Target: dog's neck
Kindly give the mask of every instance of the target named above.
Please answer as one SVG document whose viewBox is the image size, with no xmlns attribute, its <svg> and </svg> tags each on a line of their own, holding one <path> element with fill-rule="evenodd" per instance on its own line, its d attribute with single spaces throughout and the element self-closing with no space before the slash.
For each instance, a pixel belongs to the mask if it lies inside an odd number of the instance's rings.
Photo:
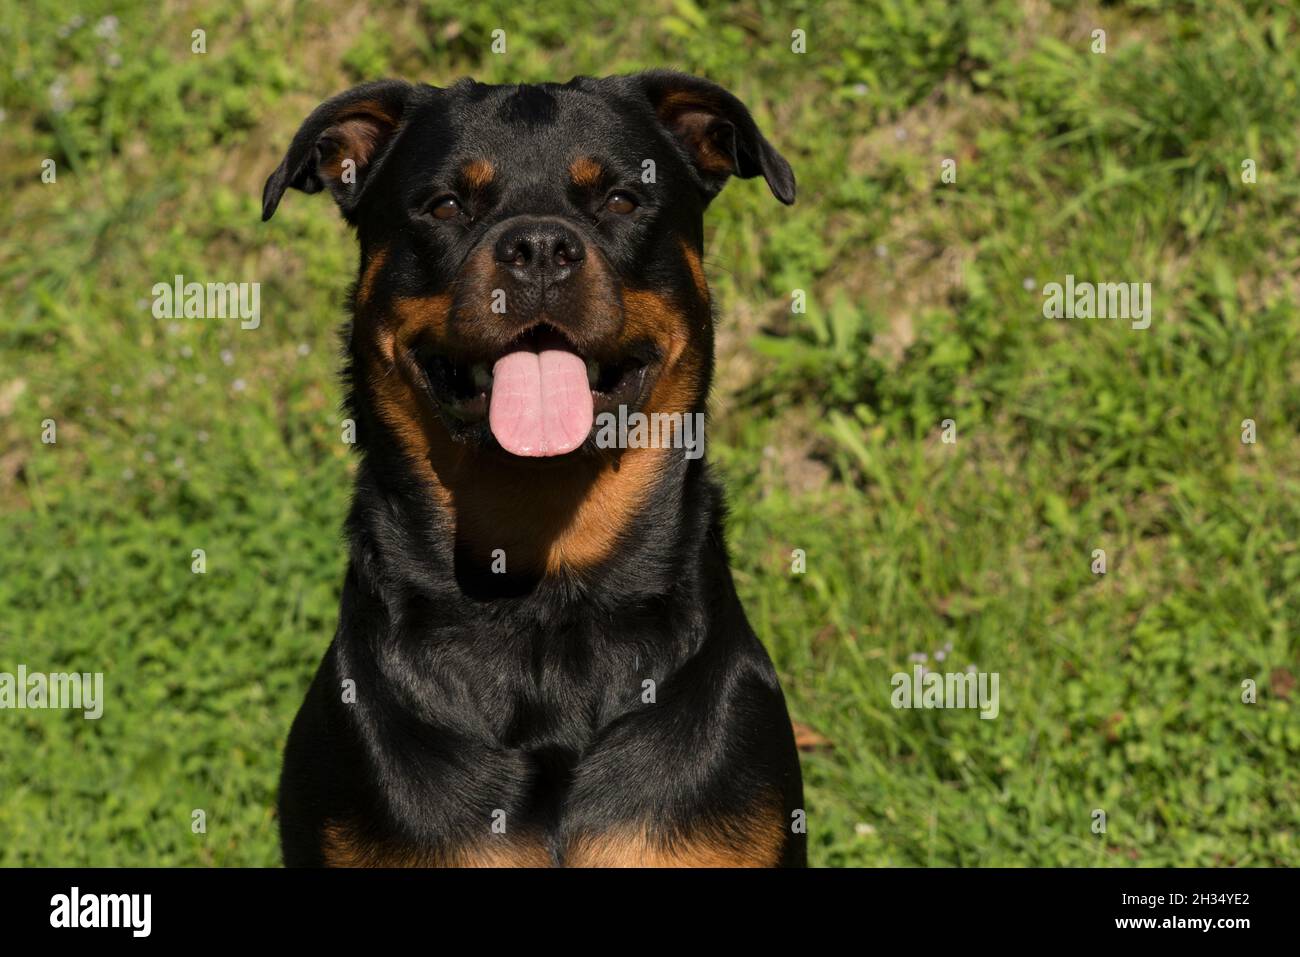
<svg viewBox="0 0 1300 957">
<path fill-rule="evenodd" d="M 456 580 L 473 597 L 528 594 L 538 586 L 558 585 L 591 598 L 607 590 L 649 596 L 666 593 L 677 583 L 682 560 L 703 546 L 716 511 L 717 494 L 706 475 L 702 460 L 686 460 L 678 450 L 645 448 L 581 457 L 561 468 L 512 467 L 497 454 L 481 456 L 462 448 L 449 448 L 425 461 L 414 461 L 385 443 L 381 450 L 364 450 L 351 522 L 355 551 L 359 531 L 382 565 L 413 571 L 424 580 Z"/>
</svg>

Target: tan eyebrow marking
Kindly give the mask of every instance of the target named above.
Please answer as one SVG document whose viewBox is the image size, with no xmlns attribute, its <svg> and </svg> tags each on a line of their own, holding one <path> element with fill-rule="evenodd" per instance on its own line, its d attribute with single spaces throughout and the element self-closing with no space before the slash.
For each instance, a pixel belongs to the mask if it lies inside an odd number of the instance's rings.
<svg viewBox="0 0 1300 957">
<path fill-rule="evenodd" d="M 603 175 L 603 169 L 601 165 L 590 157 L 579 157 L 572 162 L 569 168 L 570 178 L 575 185 L 589 188 L 598 185 Z"/>
<path fill-rule="evenodd" d="M 470 187 L 476 190 L 480 190 L 490 185 L 495 176 L 495 168 L 491 162 L 485 159 L 477 159 L 466 163 L 462 170 L 462 175 Z"/>
</svg>

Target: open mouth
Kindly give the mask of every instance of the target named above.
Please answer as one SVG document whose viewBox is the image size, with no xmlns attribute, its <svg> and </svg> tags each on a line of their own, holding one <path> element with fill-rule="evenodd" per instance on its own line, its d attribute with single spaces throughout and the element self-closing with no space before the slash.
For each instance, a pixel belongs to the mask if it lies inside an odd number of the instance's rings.
<svg viewBox="0 0 1300 957">
<path fill-rule="evenodd" d="M 461 362 L 442 355 L 415 355 L 435 402 L 452 428 L 476 425 L 486 420 L 493 436 L 505 451 L 520 457 L 560 456 L 581 447 L 591 433 L 596 416 L 626 406 L 630 412 L 640 408 L 657 354 L 652 344 L 635 347 L 622 356 L 611 358 L 581 355 L 560 331 L 544 323 L 529 330 L 496 355 Z"/>
</svg>

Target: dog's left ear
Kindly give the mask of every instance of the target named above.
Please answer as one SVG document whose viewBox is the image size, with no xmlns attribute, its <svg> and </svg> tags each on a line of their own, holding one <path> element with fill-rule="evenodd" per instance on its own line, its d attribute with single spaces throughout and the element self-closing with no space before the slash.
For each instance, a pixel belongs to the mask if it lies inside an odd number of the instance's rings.
<svg viewBox="0 0 1300 957">
<path fill-rule="evenodd" d="M 350 221 L 368 174 L 385 154 L 417 87 L 400 80 L 383 80 L 360 85 L 326 100 L 309 115 L 294 137 L 285 157 L 266 182 L 263 192 L 263 221 L 270 220 L 287 188 L 293 187 L 309 194 L 329 188 L 345 217 Z"/>
<path fill-rule="evenodd" d="M 641 85 L 659 121 L 687 151 L 710 199 L 719 192 L 730 175 L 748 178 L 762 175 L 776 199 L 789 206 L 795 199 L 795 177 L 788 163 L 761 133 L 745 105 L 725 88 L 701 78 L 676 72 L 655 70 L 636 75 L 633 79 Z"/>
</svg>

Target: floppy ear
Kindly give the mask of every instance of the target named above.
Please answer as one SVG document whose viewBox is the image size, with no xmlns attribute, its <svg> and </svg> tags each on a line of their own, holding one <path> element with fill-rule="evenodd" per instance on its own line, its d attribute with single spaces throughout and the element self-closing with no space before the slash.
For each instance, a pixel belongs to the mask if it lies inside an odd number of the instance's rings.
<svg viewBox="0 0 1300 957">
<path fill-rule="evenodd" d="M 721 86 L 697 77 L 671 71 L 655 70 L 637 76 L 660 122 L 686 150 L 710 197 L 720 191 L 730 174 L 748 178 L 762 175 L 775 197 L 785 204 L 793 204 L 795 197 L 795 177 L 788 163 L 762 135 L 744 104 Z"/>
<path fill-rule="evenodd" d="M 266 182 L 263 192 L 263 221 L 270 220 L 287 188 L 293 187 L 310 194 L 329 188 L 345 217 L 349 219 L 369 173 L 383 156 L 408 106 L 416 87 L 401 80 L 385 80 L 363 84 L 329 99 L 316 108 L 304 122 L 294 137 L 285 157 Z"/>
</svg>

